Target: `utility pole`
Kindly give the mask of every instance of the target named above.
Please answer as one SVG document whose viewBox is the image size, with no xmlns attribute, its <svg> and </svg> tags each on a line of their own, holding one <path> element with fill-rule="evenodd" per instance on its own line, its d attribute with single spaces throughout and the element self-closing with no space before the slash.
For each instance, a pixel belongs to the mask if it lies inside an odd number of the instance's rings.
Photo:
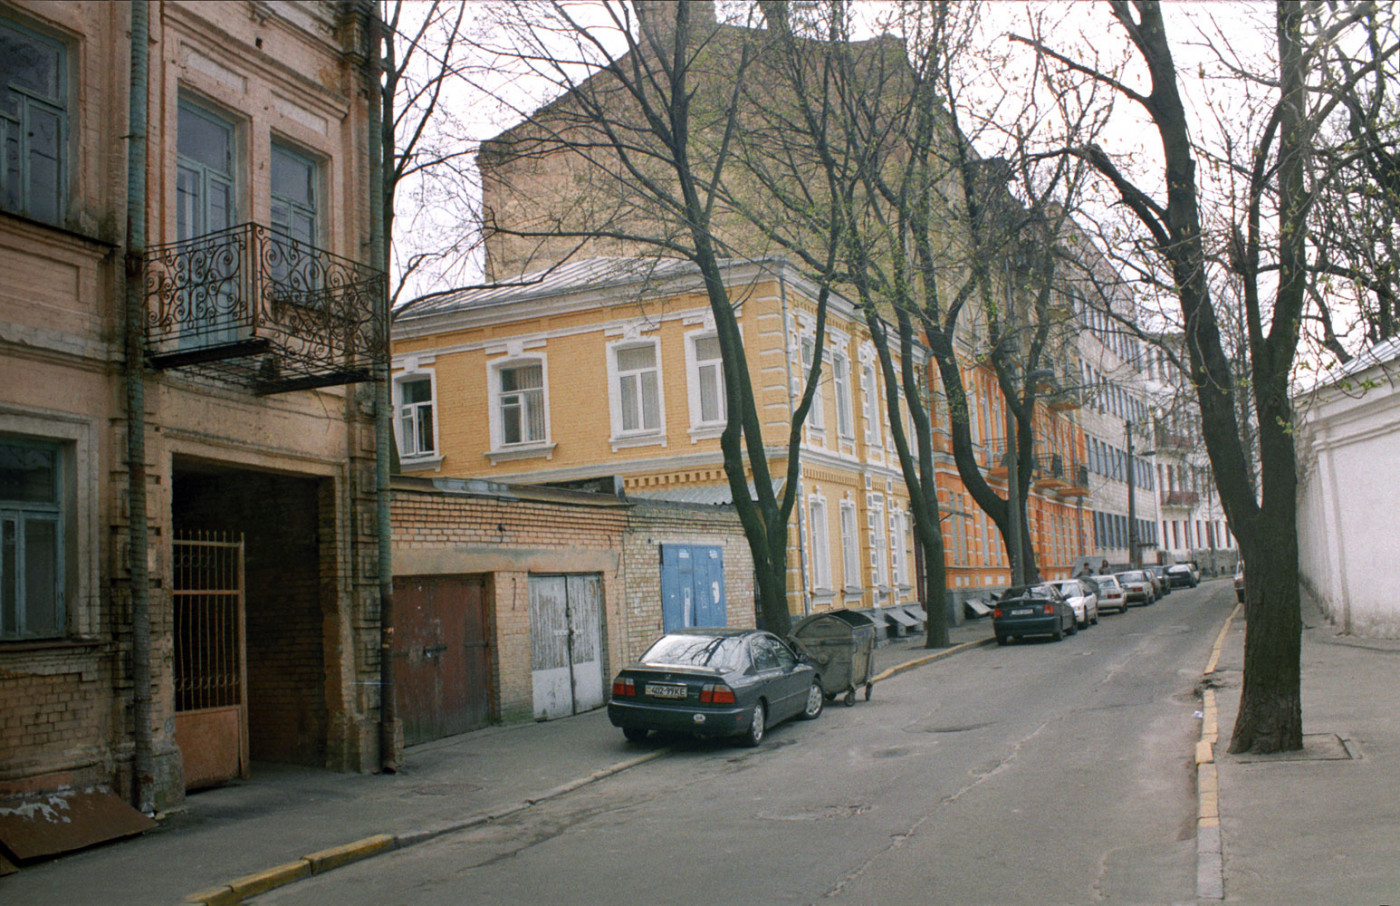
<svg viewBox="0 0 1400 906">
<path fill-rule="evenodd" d="M 1129 420 L 1125 422 L 1126 446 L 1126 458 L 1128 509 L 1128 530 L 1129 564 L 1132 569 L 1140 568 L 1140 553 L 1137 536 L 1135 467 L 1133 443 L 1133 422 Z"/>
<path fill-rule="evenodd" d="M 1021 540 L 1021 525 L 1019 499 L 1019 481 L 1018 466 L 1019 452 L 1017 448 L 1015 419 L 1009 399 L 1005 407 L 1007 474 L 1007 499 L 1009 516 L 1008 521 L 1008 549 L 1010 554 L 1011 586 L 1020 586 L 1025 584 Z"/>
</svg>

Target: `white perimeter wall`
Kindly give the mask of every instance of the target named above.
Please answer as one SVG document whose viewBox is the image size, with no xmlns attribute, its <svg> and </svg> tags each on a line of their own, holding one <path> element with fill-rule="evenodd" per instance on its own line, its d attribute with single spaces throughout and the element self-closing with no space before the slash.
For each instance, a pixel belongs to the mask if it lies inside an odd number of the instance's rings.
<svg viewBox="0 0 1400 906">
<path fill-rule="evenodd" d="M 1381 382 L 1367 391 L 1353 390 L 1350 396 L 1331 389 L 1300 402 L 1298 530 L 1301 581 L 1341 630 L 1357 635 L 1378 638 L 1400 638 L 1400 493 L 1400 382 L 1376 368 L 1357 377 Z"/>
</svg>

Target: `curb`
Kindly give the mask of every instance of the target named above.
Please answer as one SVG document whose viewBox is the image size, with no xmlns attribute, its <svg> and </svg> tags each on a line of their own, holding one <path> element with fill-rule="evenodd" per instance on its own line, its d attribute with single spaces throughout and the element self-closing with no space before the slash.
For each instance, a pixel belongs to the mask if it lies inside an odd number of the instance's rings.
<svg viewBox="0 0 1400 906">
<path fill-rule="evenodd" d="M 1223 843 L 1220 822 L 1218 775 L 1214 757 L 1214 748 L 1218 741 L 1218 708 L 1214 689 L 1208 687 L 1202 691 L 1202 714 L 1201 737 L 1195 746 L 1194 761 L 1196 769 L 1198 797 L 1197 837 L 1197 872 L 1196 895 L 1198 899 L 1221 900 L 1225 899 L 1224 882 Z M 1203 677 L 1207 680 L 1216 672 L 1224 643 L 1233 621 L 1243 607 L 1238 603 L 1226 619 L 1215 640 Z"/>
<path fill-rule="evenodd" d="M 235 906 L 250 898 L 310 876 L 317 875 L 387 852 L 403 849 L 455 832 L 495 821 L 598 781 L 670 754 L 670 748 L 663 748 L 619 762 L 520 802 L 503 805 L 489 812 L 397 835 L 379 834 L 303 856 L 289 863 L 239 878 L 222 885 L 188 895 L 183 902 L 208 906 Z"/>
<path fill-rule="evenodd" d="M 995 641 L 993 636 L 976 641 L 964 643 L 888 667 L 870 679 L 871 684 L 882 681 L 899 674 L 967 650 L 988 645 Z"/>
</svg>

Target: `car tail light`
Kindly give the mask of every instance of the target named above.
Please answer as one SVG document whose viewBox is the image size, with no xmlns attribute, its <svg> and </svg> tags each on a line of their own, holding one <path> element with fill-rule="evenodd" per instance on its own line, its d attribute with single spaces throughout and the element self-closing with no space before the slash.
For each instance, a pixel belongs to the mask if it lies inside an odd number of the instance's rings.
<svg viewBox="0 0 1400 906">
<path fill-rule="evenodd" d="M 635 684 L 632 679 L 619 677 L 615 679 L 612 688 L 612 695 L 615 697 L 635 697 L 636 693 Z"/>
<path fill-rule="evenodd" d="M 1001 607 L 995 607 L 993 610 L 993 619 L 999 619 L 1003 618 L 1003 613 Z"/>
<path fill-rule="evenodd" d="M 707 684 L 702 687 L 699 699 L 701 703 L 722 704 L 735 704 L 736 700 L 733 690 L 725 684 Z"/>
<path fill-rule="evenodd" d="M 1055 607 L 1053 603 L 1046 603 L 1043 608 L 1043 612 L 1046 614 L 1055 614 Z"/>
</svg>

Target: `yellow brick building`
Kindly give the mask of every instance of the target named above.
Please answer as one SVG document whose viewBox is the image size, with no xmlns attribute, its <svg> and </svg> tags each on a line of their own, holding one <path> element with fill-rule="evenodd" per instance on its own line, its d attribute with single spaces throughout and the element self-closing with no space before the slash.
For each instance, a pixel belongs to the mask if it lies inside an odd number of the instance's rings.
<svg viewBox="0 0 1400 906">
<path fill-rule="evenodd" d="M 667 259 L 594 257 L 569 263 L 510 282 L 423 297 L 398 310 L 393 331 L 394 395 L 403 472 L 519 483 L 567 482 L 617 475 L 629 496 L 722 502 L 728 495 L 719 438 L 725 422 L 724 395 L 712 314 L 697 270 L 687 262 Z M 800 506 L 794 508 L 788 554 L 790 610 L 794 615 L 839 607 L 886 606 L 917 601 L 911 516 L 888 421 L 878 360 L 860 316 L 847 301 L 833 295 L 828 316 L 821 386 L 803 433 Z M 781 475 L 790 422 L 813 351 L 817 287 L 783 261 L 772 259 L 726 265 L 723 274 L 736 305 L 770 462 Z M 730 602 L 730 621 L 751 602 Z"/>
</svg>

